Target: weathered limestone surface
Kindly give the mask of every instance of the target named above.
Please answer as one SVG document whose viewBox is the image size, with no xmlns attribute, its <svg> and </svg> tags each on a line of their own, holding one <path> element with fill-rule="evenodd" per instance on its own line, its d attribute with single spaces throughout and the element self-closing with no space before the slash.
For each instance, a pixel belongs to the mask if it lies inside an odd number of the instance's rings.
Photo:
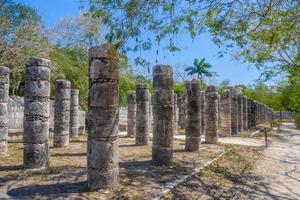
<svg viewBox="0 0 300 200">
<path fill-rule="evenodd" d="M 173 161 L 173 138 L 174 134 L 173 115 L 174 104 L 173 93 L 173 71 L 171 66 L 165 65 L 158 65 L 153 68 L 153 93 L 154 97 L 153 108 L 154 120 L 153 135 L 152 158 L 154 165 L 170 165 Z"/>
<path fill-rule="evenodd" d="M 70 126 L 70 94 L 71 82 L 67 80 L 57 80 L 56 83 L 55 105 L 54 124 L 54 139 L 53 141 L 54 147 L 61 147 L 66 146 L 69 144 Z"/>
<path fill-rule="evenodd" d="M 240 93 L 237 97 L 238 99 L 237 98 L 238 102 L 238 131 L 241 132 L 243 131 L 243 99 Z"/>
<path fill-rule="evenodd" d="M 182 95 L 179 99 L 179 120 L 178 125 L 182 128 L 186 127 L 185 126 L 187 114 L 186 107 L 187 101 L 187 97 L 186 93 Z"/>
<path fill-rule="evenodd" d="M 201 135 L 205 135 L 205 131 L 206 127 L 205 129 L 206 124 L 205 119 L 206 121 L 205 110 L 205 104 L 206 106 L 205 97 L 205 93 L 204 91 L 200 91 L 200 102 L 201 118 Z"/>
<path fill-rule="evenodd" d="M 136 142 L 135 140 L 136 145 L 147 145 L 149 140 L 149 89 L 148 85 L 137 85 L 136 88 L 136 103 L 137 107 L 136 116 Z"/>
<path fill-rule="evenodd" d="M 127 105 L 128 103 L 127 110 L 127 136 L 130 137 L 135 137 L 136 133 L 136 100 L 136 96 L 135 92 L 129 92 L 127 95 Z"/>
<path fill-rule="evenodd" d="M 9 79 L 10 69 L 6 67 L 2 66 L 0 66 L 0 155 L 4 155 L 8 153 L 8 147 L 7 143 L 8 137 L 8 116 L 7 107 L 9 95 Z"/>
<path fill-rule="evenodd" d="M 247 97 L 242 96 L 244 97 L 242 97 L 243 101 L 243 128 L 244 130 L 248 129 L 248 101 Z"/>
<path fill-rule="evenodd" d="M 248 122 L 248 129 L 252 128 L 252 120 L 251 122 L 252 118 L 252 100 L 251 99 L 247 99 L 247 108 Z"/>
<path fill-rule="evenodd" d="M 205 142 L 208 143 L 213 144 L 218 142 L 218 97 L 217 90 L 215 86 L 208 86 L 205 94 L 206 104 L 205 110 L 206 116 L 206 123 Z"/>
<path fill-rule="evenodd" d="M 70 102 L 70 136 L 73 137 L 78 137 L 79 133 L 79 90 L 75 89 L 71 89 Z"/>
<path fill-rule="evenodd" d="M 238 132 L 238 99 L 237 97 L 239 93 L 239 91 L 235 89 L 230 89 L 231 97 L 231 133 L 232 135 L 236 135 Z"/>
<path fill-rule="evenodd" d="M 25 87 L 24 112 L 24 134 L 23 138 L 24 146 L 23 156 L 24 168 L 43 168 L 48 166 L 48 145 L 49 129 L 50 99 L 49 101 L 50 95 L 50 61 L 46 59 L 35 57 L 30 57 L 26 64 Z"/>
<path fill-rule="evenodd" d="M 118 57 L 117 52 L 112 45 L 107 44 L 99 46 L 93 47 L 89 49 L 89 100 L 88 105 L 89 109 L 88 124 L 87 161 L 87 182 L 89 190 L 97 190 L 101 188 L 110 188 L 117 185 L 119 181 L 118 151 L 118 116 L 119 94 L 119 86 L 118 88 L 119 74 Z"/>
<path fill-rule="evenodd" d="M 228 90 L 224 90 L 220 98 L 220 109 L 221 127 L 221 134 L 224 136 L 231 136 L 231 97 L 230 90 L 226 89 Z"/>
<path fill-rule="evenodd" d="M 178 120 L 178 100 L 177 95 L 178 94 L 174 93 L 174 130 L 176 131 Z"/>
<path fill-rule="evenodd" d="M 200 99 L 200 91 L 199 84 L 200 86 L 200 81 L 196 80 L 191 80 L 193 81 L 187 81 L 185 84 L 186 89 L 187 93 L 187 118 L 185 128 L 185 150 L 188 151 L 198 151 L 200 147 L 201 139 L 201 120 Z"/>
</svg>

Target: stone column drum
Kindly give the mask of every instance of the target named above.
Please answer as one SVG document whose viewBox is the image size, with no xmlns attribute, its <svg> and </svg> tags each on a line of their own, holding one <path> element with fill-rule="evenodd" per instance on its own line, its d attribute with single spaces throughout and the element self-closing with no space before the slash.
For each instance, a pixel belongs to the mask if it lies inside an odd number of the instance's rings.
<svg viewBox="0 0 300 200">
<path fill-rule="evenodd" d="M 201 135 L 205 135 L 205 122 L 206 124 L 205 119 L 206 121 L 205 108 L 206 103 L 205 100 L 205 93 L 204 91 L 200 91 L 200 102 L 201 118 Z"/>
<path fill-rule="evenodd" d="M 79 133 L 79 90 L 77 89 L 71 89 L 70 106 L 70 136 L 73 137 L 78 137 Z"/>
<path fill-rule="evenodd" d="M 238 90 L 234 89 L 230 89 L 231 97 L 231 133 L 232 135 L 236 135 L 238 132 L 238 101 L 237 97 L 238 93 Z"/>
<path fill-rule="evenodd" d="M 136 142 L 135 140 L 136 145 L 146 145 L 148 144 L 149 136 L 149 89 L 148 85 L 137 85 L 136 88 L 136 102 L 137 106 L 136 117 Z"/>
<path fill-rule="evenodd" d="M 221 133 L 223 136 L 227 136 L 230 137 L 231 135 L 231 99 L 230 90 L 228 89 L 226 90 L 224 90 L 220 98 L 220 109 L 221 127 Z"/>
<path fill-rule="evenodd" d="M 238 103 L 238 130 L 239 132 L 243 132 L 243 99 L 240 93 L 237 97 Z"/>
<path fill-rule="evenodd" d="M 244 96 L 242 97 L 243 101 L 243 128 L 244 130 L 248 129 L 248 101 L 247 97 Z"/>
<path fill-rule="evenodd" d="M 67 80 L 57 80 L 56 83 L 55 105 L 54 116 L 54 139 L 53 141 L 54 147 L 61 147 L 69 145 L 70 125 L 70 94 L 71 82 Z"/>
<path fill-rule="evenodd" d="M 173 71 L 171 66 L 165 65 L 158 65 L 153 68 L 153 94 L 154 98 L 153 107 L 154 120 L 153 135 L 152 158 L 154 165 L 170 165 L 173 161 L 173 139 L 174 135 L 173 114 L 174 105 L 173 92 Z"/>
<path fill-rule="evenodd" d="M 8 142 L 7 144 L 8 136 L 8 111 L 7 107 L 9 95 L 9 78 L 10 70 L 8 67 L 0 66 L 0 155 L 4 155 L 8 153 Z"/>
<path fill-rule="evenodd" d="M 185 126 L 186 118 L 186 104 L 187 102 L 186 93 L 184 94 L 180 97 L 179 112 L 179 120 L 178 125 L 182 128 L 186 127 Z"/>
<path fill-rule="evenodd" d="M 119 169 L 118 162 L 119 158 L 118 133 L 118 125 L 119 119 L 118 115 L 119 97 L 119 72 L 118 53 L 112 45 L 108 44 L 103 45 L 90 48 L 88 53 L 89 57 L 89 97 L 88 106 L 89 110 L 88 117 L 88 130 L 87 153 L 87 185 L 90 190 L 97 190 L 101 188 L 110 188 L 118 185 L 119 179 Z"/>
<path fill-rule="evenodd" d="M 46 59 L 35 57 L 30 57 L 26 63 L 25 82 L 24 114 L 24 119 L 23 123 L 24 131 L 23 139 L 24 147 L 23 156 L 24 168 L 44 168 L 48 166 L 48 148 L 49 128 L 50 106 L 50 68 L 51 62 Z"/>
<path fill-rule="evenodd" d="M 194 80 L 190 81 L 186 81 L 185 85 L 187 93 L 187 118 L 185 128 L 185 150 L 188 151 L 198 151 L 200 147 L 201 139 L 201 125 L 200 94 L 200 87 L 199 89 L 200 81 L 198 80 Z"/>
<path fill-rule="evenodd" d="M 217 90 L 215 86 L 208 86 L 205 95 L 206 103 L 206 107 L 205 111 L 206 115 L 206 124 L 205 141 L 206 143 L 213 144 L 218 142 L 218 97 Z"/>
<path fill-rule="evenodd" d="M 130 137 L 135 137 L 136 133 L 136 96 L 135 92 L 129 92 L 127 95 L 127 136 Z"/>
<path fill-rule="evenodd" d="M 247 109 L 248 121 L 247 125 L 248 123 L 248 129 L 252 128 L 252 120 L 251 122 L 252 118 L 252 108 L 251 110 L 252 106 L 252 100 L 251 99 L 247 99 Z"/>
</svg>

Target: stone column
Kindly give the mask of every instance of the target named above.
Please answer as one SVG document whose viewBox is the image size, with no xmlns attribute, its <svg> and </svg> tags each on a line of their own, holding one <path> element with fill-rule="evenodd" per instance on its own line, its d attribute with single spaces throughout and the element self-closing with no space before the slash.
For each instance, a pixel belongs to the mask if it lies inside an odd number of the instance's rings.
<svg viewBox="0 0 300 200">
<path fill-rule="evenodd" d="M 237 97 L 238 103 L 238 130 L 239 132 L 243 132 L 243 99 L 240 93 Z"/>
<path fill-rule="evenodd" d="M 54 124 L 54 139 L 53 141 L 54 147 L 61 147 L 69 145 L 70 125 L 70 94 L 71 82 L 67 80 L 57 80 L 56 83 L 55 103 Z"/>
<path fill-rule="evenodd" d="M 187 118 L 185 128 L 185 150 L 188 151 L 198 151 L 200 147 L 201 139 L 201 125 L 200 94 L 200 87 L 199 89 L 200 81 L 198 80 L 194 80 L 190 81 L 186 81 L 185 85 L 187 93 Z"/>
<path fill-rule="evenodd" d="M 178 110 L 177 106 L 178 104 L 177 99 L 177 95 L 178 94 L 174 93 L 174 98 L 173 96 L 174 100 L 174 130 L 175 132 L 177 128 L 178 118 L 177 119 L 178 116 Z"/>
<path fill-rule="evenodd" d="M 248 101 L 247 97 L 244 96 L 242 97 L 243 101 L 243 128 L 244 130 L 248 129 Z"/>
<path fill-rule="evenodd" d="M 180 98 L 179 113 L 179 125 L 182 129 L 183 128 L 185 127 L 186 117 L 186 105 L 187 101 L 186 94 L 183 94 Z"/>
<path fill-rule="evenodd" d="M 237 97 L 238 93 L 238 90 L 234 89 L 230 89 L 231 97 L 231 133 L 232 135 L 236 135 L 238 132 L 238 101 Z"/>
<path fill-rule="evenodd" d="M 78 137 L 79 133 L 79 90 L 77 89 L 71 89 L 70 106 L 70 136 L 73 137 Z"/>
<path fill-rule="evenodd" d="M 205 98 L 205 93 L 204 91 L 200 91 L 200 102 L 201 118 L 201 135 L 205 135 L 205 131 L 206 127 L 205 129 L 206 124 L 205 119 L 206 121 L 205 108 L 206 103 Z"/>
<path fill-rule="evenodd" d="M 173 71 L 171 66 L 165 65 L 158 65 L 153 68 L 153 93 L 154 99 L 153 106 L 154 122 L 153 135 L 152 158 L 154 165 L 170 165 L 173 161 L 173 138 L 174 134 L 173 115 L 173 102 L 174 104 L 173 95 Z"/>
<path fill-rule="evenodd" d="M 146 145 L 148 144 L 149 136 L 149 121 L 150 123 L 149 116 L 149 89 L 148 85 L 137 85 L 136 88 L 136 103 L 137 107 L 136 116 L 136 145 L 140 146 L 141 145 Z"/>
<path fill-rule="evenodd" d="M 23 156 L 24 168 L 44 168 L 48 166 L 48 147 L 49 127 L 50 105 L 50 68 L 51 62 L 46 59 L 35 57 L 30 57 L 26 63 L 25 86 L 24 111 L 24 120 L 23 124 L 24 130 L 23 140 L 24 146 Z"/>
<path fill-rule="evenodd" d="M 87 153 L 87 182 L 89 190 L 97 190 L 101 188 L 110 188 L 118 185 L 119 179 L 119 168 L 118 163 L 119 159 L 118 130 L 118 124 L 119 120 L 118 116 L 119 108 L 119 88 L 118 84 L 119 80 L 119 76 L 118 53 L 112 45 L 108 44 L 89 48 L 89 98 L 88 105 L 89 109 L 88 118 L 88 130 Z"/>
<path fill-rule="evenodd" d="M 6 155 L 8 152 L 8 142 L 7 144 L 8 136 L 8 109 L 7 109 L 9 94 L 9 79 L 10 69 L 6 67 L 2 66 L 0 66 L 0 155 Z"/>
<path fill-rule="evenodd" d="M 136 133 L 136 105 L 137 107 L 136 100 L 136 96 L 135 92 L 129 92 L 127 95 L 127 136 L 130 137 L 135 137 Z"/>
<path fill-rule="evenodd" d="M 206 115 L 206 124 L 205 141 L 206 143 L 213 144 L 218 142 L 218 97 L 217 90 L 215 86 L 208 86 L 205 95 L 206 103 L 206 107 L 205 111 Z"/>
<path fill-rule="evenodd" d="M 252 116 L 251 111 L 252 113 L 251 109 L 252 111 L 251 107 L 252 109 L 251 105 L 252 107 L 252 100 L 251 99 L 247 99 L 247 111 L 248 119 L 247 117 L 248 121 L 248 124 L 247 122 L 248 126 L 248 129 L 251 129 L 252 127 L 252 121 L 251 123 Z"/>
<path fill-rule="evenodd" d="M 221 134 L 224 136 L 231 136 L 231 99 L 230 90 L 228 89 L 226 90 L 224 90 L 220 98 L 220 107 L 221 125 Z"/>
</svg>

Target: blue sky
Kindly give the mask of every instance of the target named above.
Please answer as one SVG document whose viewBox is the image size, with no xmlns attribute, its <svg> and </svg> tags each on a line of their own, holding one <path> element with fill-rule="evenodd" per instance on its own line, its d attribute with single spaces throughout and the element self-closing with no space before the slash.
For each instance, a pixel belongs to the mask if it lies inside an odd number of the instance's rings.
<svg viewBox="0 0 300 200">
<path fill-rule="evenodd" d="M 219 76 L 210 81 L 218 85 L 222 80 L 229 79 L 231 84 L 250 84 L 259 77 L 259 73 L 252 64 L 252 66 L 246 63 L 242 63 L 233 59 L 231 55 L 227 55 L 221 58 L 218 58 L 217 53 L 219 50 L 213 43 L 209 34 L 202 34 L 192 41 L 188 36 L 184 35 L 180 38 L 180 45 L 184 49 L 174 54 L 166 51 L 159 47 L 159 54 L 156 56 L 156 48 L 152 51 L 143 53 L 142 56 L 146 57 L 150 61 L 152 66 L 155 65 L 155 61 L 157 60 L 159 64 L 168 64 L 176 67 L 180 66 L 181 68 L 192 65 L 194 58 L 205 58 L 208 63 L 212 64 L 212 71 L 216 71 Z M 61 17 L 73 15 L 77 15 L 80 13 L 78 0 L 17 0 L 17 2 L 21 2 L 27 4 L 36 9 L 42 18 L 46 27 L 49 27 L 55 24 Z M 132 54 L 128 54 L 131 61 L 136 56 Z M 136 70 L 143 73 L 143 69 L 139 68 Z"/>
</svg>

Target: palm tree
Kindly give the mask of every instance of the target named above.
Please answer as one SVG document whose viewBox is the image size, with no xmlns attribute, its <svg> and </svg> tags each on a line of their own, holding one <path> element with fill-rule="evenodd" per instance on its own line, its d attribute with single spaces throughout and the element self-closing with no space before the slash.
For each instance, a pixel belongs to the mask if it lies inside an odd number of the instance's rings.
<svg viewBox="0 0 300 200">
<path fill-rule="evenodd" d="M 204 58 L 199 61 L 200 60 L 196 59 L 194 61 L 193 66 L 188 67 L 184 70 L 186 71 L 188 75 L 192 75 L 197 74 L 198 79 L 200 79 L 202 85 L 203 78 L 206 77 L 211 77 L 215 75 L 216 75 L 216 73 L 208 70 L 209 69 L 213 66 L 212 65 L 206 62 L 205 63 L 205 58 Z"/>
</svg>

